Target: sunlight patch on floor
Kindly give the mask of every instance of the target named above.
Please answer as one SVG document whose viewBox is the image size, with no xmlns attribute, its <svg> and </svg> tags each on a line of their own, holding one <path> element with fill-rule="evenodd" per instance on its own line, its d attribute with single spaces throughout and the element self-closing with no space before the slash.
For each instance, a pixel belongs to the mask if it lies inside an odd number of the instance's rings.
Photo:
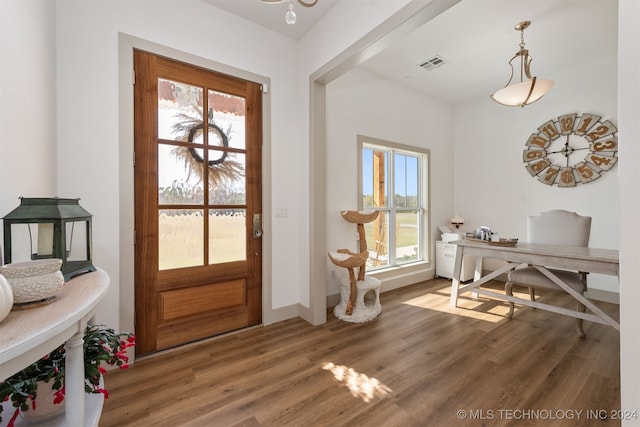
<svg viewBox="0 0 640 427">
<path fill-rule="evenodd" d="M 450 306 L 450 286 L 442 289 L 437 289 L 432 292 L 404 301 L 402 303 L 415 307 L 427 309 L 495 323 L 499 322 L 505 319 L 508 309 L 506 302 L 500 302 L 487 297 L 479 296 L 478 299 L 473 299 L 470 292 L 459 296 L 456 308 Z M 524 297 L 524 294 L 513 293 L 516 296 Z"/>
<path fill-rule="evenodd" d="M 323 364 L 323 369 L 328 370 L 333 374 L 336 380 L 348 387 L 352 395 L 361 398 L 364 402 L 368 402 L 377 397 L 383 397 L 390 393 L 392 390 L 375 378 L 369 377 L 366 374 L 357 372 L 352 368 L 342 365 L 336 365 L 330 361 Z"/>
</svg>

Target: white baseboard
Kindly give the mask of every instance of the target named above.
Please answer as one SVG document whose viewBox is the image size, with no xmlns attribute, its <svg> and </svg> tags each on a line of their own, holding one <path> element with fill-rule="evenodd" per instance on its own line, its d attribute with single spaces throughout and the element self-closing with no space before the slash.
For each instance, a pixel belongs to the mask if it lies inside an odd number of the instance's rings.
<svg viewBox="0 0 640 427">
<path fill-rule="evenodd" d="M 269 317 L 263 319 L 262 325 L 267 325 L 275 323 L 292 318 L 296 317 L 300 317 L 304 318 L 304 311 L 309 309 L 299 304 L 294 304 L 270 310 Z"/>
<path fill-rule="evenodd" d="M 435 269 L 425 262 L 416 264 L 389 269 L 383 271 L 367 273 L 367 274 L 382 281 L 380 292 L 382 293 L 435 278 Z M 327 295 L 327 307 L 334 307 L 340 303 L 340 293 Z"/>
<path fill-rule="evenodd" d="M 605 290 L 590 288 L 592 289 L 588 289 L 585 295 L 588 299 L 606 302 L 620 305 L 620 297 L 619 293 Z"/>
</svg>

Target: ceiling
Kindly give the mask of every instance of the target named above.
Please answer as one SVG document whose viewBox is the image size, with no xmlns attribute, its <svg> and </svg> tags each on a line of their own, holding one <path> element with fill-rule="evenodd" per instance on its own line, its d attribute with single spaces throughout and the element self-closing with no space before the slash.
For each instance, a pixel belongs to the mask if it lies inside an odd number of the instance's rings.
<svg viewBox="0 0 640 427">
<path fill-rule="evenodd" d="M 532 25 L 523 33 L 526 46 L 533 58 L 531 69 L 533 75 L 552 80 L 558 72 L 609 57 L 615 57 L 617 50 L 617 2 L 608 0 L 463 0 L 359 66 L 445 102 L 458 104 L 483 95 L 487 96 L 505 85 L 510 76 L 509 59 L 519 50 L 520 32 L 513 29 L 518 22 L 529 20 Z M 284 18 L 289 3 L 267 4 L 257 0 L 202 0 L 297 40 L 305 34 L 339 0 L 319 0 L 315 7 L 309 8 L 294 5 L 298 20 L 292 27 L 286 24 Z M 445 64 L 429 71 L 418 65 L 438 55 L 445 60 Z"/>
<path fill-rule="evenodd" d="M 318 0 L 318 3 L 312 7 L 304 7 L 294 0 L 294 11 L 297 17 L 297 22 L 293 25 L 288 25 L 285 21 L 285 15 L 288 10 L 288 1 L 282 0 L 278 3 L 274 0 L 268 3 L 258 0 L 202 0 L 205 2 L 215 6 L 296 40 L 298 40 L 308 31 L 312 28 L 314 24 L 322 18 L 339 0 Z M 306 4 L 312 0 L 304 0 Z"/>
</svg>

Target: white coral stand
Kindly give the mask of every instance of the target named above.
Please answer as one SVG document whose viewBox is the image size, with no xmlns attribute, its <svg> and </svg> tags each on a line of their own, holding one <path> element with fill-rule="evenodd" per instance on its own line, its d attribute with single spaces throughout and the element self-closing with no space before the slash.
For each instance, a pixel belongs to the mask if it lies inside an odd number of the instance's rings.
<svg viewBox="0 0 640 427">
<path fill-rule="evenodd" d="M 340 304 L 334 307 L 334 315 L 342 320 L 355 323 L 361 323 L 373 320 L 380 314 L 381 310 L 380 297 L 381 280 L 366 275 L 364 281 L 357 281 L 357 294 L 356 303 L 350 316 L 345 314 L 346 307 L 349 300 L 350 292 L 350 284 L 348 279 L 341 284 L 341 297 Z"/>
</svg>

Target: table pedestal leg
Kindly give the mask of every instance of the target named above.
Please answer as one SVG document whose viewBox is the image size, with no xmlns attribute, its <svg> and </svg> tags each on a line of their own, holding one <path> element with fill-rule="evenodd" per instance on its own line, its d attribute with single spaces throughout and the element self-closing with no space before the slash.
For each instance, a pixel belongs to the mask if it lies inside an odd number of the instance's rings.
<svg viewBox="0 0 640 427">
<path fill-rule="evenodd" d="M 83 332 L 78 332 L 67 341 L 65 345 L 65 398 L 66 412 L 65 410 L 66 424 L 69 427 L 83 427 L 85 418 L 84 387 L 84 375 Z"/>
</svg>

